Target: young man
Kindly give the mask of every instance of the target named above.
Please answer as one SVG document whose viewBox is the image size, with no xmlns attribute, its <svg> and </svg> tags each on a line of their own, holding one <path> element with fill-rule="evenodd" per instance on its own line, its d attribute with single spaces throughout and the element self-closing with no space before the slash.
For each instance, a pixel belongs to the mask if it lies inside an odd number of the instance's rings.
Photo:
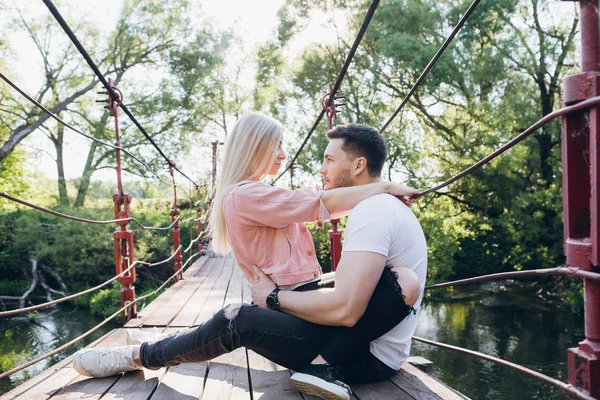
<svg viewBox="0 0 600 400">
<path fill-rule="evenodd" d="M 364 333 L 353 341 L 335 339 L 338 345 L 329 344 L 321 353 L 328 362 L 336 367 L 328 380 L 333 380 L 337 376 L 347 382 L 371 382 L 385 379 L 397 371 L 409 354 L 412 336 L 416 328 L 417 318 L 412 312 L 397 324 L 385 326 L 385 321 L 390 319 L 389 310 L 380 309 L 387 303 L 379 302 L 382 296 L 389 298 L 394 295 L 380 291 L 381 283 L 395 272 L 408 304 L 420 307 L 427 271 L 427 251 L 425 239 L 419 223 L 409 208 L 393 196 L 381 194 L 362 201 L 350 213 L 345 230 L 342 256 L 335 277 L 335 288 L 318 290 L 309 294 L 295 292 L 278 292 L 279 310 L 317 324 L 351 326 Z M 385 143 L 376 129 L 363 125 L 350 124 L 337 127 L 327 133 L 329 141 L 320 170 L 326 189 L 366 184 L 378 181 L 387 155 Z M 260 281 L 251 285 L 252 297 L 256 304 L 264 307 L 267 295 L 274 289 L 274 283 L 256 268 Z M 310 386 L 316 394 L 322 384 L 309 375 L 297 373 L 292 376 L 292 380 L 299 388 Z M 376 330 L 377 325 L 384 328 L 383 332 Z M 368 310 L 372 306 L 381 308 L 377 310 Z"/>
<path fill-rule="evenodd" d="M 345 236 L 344 251 L 335 276 L 335 288 L 306 292 L 280 291 L 271 280 L 256 267 L 255 272 L 260 279 L 252 285 L 252 298 L 257 305 L 229 305 L 197 328 L 153 343 L 145 343 L 140 346 L 108 349 L 84 349 L 74 355 L 74 366 L 77 371 L 88 376 L 101 377 L 144 367 L 153 369 L 188 362 L 205 361 L 244 346 L 281 365 L 297 371 L 292 380 L 301 391 L 328 399 L 349 399 L 350 390 L 343 382 L 372 382 L 387 378 L 397 371 L 408 354 L 412 334 L 416 325 L 412 306 L 419 306 L 426 274 L 426 253 L 425 240 L 419 224 L 410 210 L 395 197 L 379 195 L 360 203 L 350 215 Z M 330 141 L 321 170 L 327 187 L 358 185 L 378 180 L 386 157 L 385 143 L 375 129 L 362 125 L 339 126 L 328 133 Z M 324 365 L 310 365 L 319 355 L 329 363 Z"/>
</svg>

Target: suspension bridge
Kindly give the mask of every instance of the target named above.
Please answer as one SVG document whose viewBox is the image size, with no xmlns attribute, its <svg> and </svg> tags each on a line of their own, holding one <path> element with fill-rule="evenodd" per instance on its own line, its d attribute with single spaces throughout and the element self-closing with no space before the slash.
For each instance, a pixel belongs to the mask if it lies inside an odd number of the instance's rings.
<svg viewBox="0 0 600 400">
<path fill-rule="evenodd" d="M 0 197 L 55 216 L 89 224 L 117 224 L 113 237 L 116 271 L 114 277 L 95 287 L 45 303 L 0 312 L 0 318 L 24 313 L 58 304 L 98 290 L 115 281 L 122 285 L 122 307 L 107 319 L 87 332 L 46 354 L 0 374 L 2 379 L 70 347 L 113 319 L 122 316 L 126 322 L 124 328 L 115 329 L 95 342 L 91 346 L 111 346 L 125 343 L 125 329 L 134 327 L 168 333 L 203 322 L 226 303 L 250 300 L 247 284 L 233 258 L 207 255 L 205 246 L 210 240 L 205 229 L 209 206 L 203 210 L 201 200 L 196 202 L 196 216 L 182 221 L 177 200 L 176 172 L 197 188 L 198 184 L 180 170 L 152 139 L 123 102 L 123 95 L 110 79 L 105 78 L 51 0 L 42 0 L 106 89 L 108 111 L 115 121 L 115 144 L 100 141 L 65 122 L 30 96 L 2 73 L 0 78 L 61 125 L 100 144 L 113 148 L 116 154 L 117 192 L 114 196 L 114 219 L 99 221 L 60 213 L 2 192 Z M 580 0 L 581 73 L 565 78 L 561 108 L 547 115 L 491 154 L 443 183 L 422 192 L 422 196 L 442 189 L 501 155 L 549 122 L 560 116 L 562 123 L 562 145 L 565 267 L 501 273 L 428 286 L 426 290 L 493 280 L 526 277 L 569 275 L 584 279 L 585 340 L 567 350 L 568 382 L 563 382 L 528 368 L 482 353 L 418 337 L 412 339 L 431 345 L 467 354 L 519 371 L 558 389 L 573 399 L 600 399 L 600 176 L 600 32 L 598 0 Z M 101 379 L 87 379 L 72 370 L 70 356 L 3 396 L 2 399 L 81 398 L 199 398 L 206 399 L 303 398 L 288 382 L 290 372 L 250 351 L 240 349 L 206 363 L 189 364 L 152 371 L 147 370 Z M 124 191 L 121 175 L 121 157 L 124 153 L 157 176 L 148 166 L 121 147 L 118 121 L 119 109 L 127 116 L 166 161 L 172 182 L 160 181 L 173 187 L 173 207 L 170 213 L 171 224 L 161 227 L 145 226 L 132 216 L 132 197 Z M 358 399 L 463 399 L 467 397 L 445 386 L 414 366 L 410 359 L 396 376 L 377 384 L 355 385 L 353 389 Z M 293 168 L 294 163 L 321 121 L 326 116 L 329 128 L 335 119 L 339 88 L 379 2 L 372 1 L 339 75 L 322 101 L 323 108 L 300 147 L 278 179 Z M 127 226 L 133 223 L 148 231 L 171 230 L 173 237 L 173 253 L 164 261 L 149 263 L 135 259 L 133 232 Z M 474 0 L 392 115 L 379 130 L 382 134 L 400 112 L 480 2 Z M 161 265 L 173 263 L 174 273 L 150 294 L 137 297 L 133 285 L 136 280 L 136 269 Z M 340 256 L 340 235 L 335 224 L 330 233 L 332 262 L 334 269 Z M 197 232 L 186 249 L 181 246 L 180 223 L 191 223 Z M 166 288 L 164 292 L 139 313 L 136 304 Z"/>
</svg>

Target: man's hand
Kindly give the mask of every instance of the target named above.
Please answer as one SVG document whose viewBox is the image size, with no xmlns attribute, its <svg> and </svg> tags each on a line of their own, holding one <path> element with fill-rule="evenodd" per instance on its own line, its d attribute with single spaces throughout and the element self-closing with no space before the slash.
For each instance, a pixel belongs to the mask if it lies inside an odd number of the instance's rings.
<svg viewBox="0 0 600 400">
<path fill-rule="evenodd" d="M 267 308 L 266 303 L 266 298 L 277 286 L 262 270 L 255 266 L 252 266 L 252 269 L 257 279 L 254 283 L 249 283 L 251 297 L 254 303 L 260 307 Z"/>
</svg>

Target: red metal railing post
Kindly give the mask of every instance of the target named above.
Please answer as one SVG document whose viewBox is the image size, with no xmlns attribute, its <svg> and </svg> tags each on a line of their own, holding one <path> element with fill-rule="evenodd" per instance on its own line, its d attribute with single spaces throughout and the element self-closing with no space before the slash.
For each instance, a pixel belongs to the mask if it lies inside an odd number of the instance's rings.
<svg viewBox="0 0 600 400">
<path fill-rule="evenodd" d="M 198 244 L 198 252 L 202 252 L 204 248 L 202 241 L 204 235 L 203 231 L 202 210 L 202 203 L 200 200 L 200 188 L 197 188 L 198 199 L 196 211 L 196 220 L 198 236 L 199 237 Z"/>
<path fill-rule="evenodd" d="M 596 106 L 590 109 L 578 111 L 562 117 L 563 202 L 564 212 L 564 230 L 565 252 L 568 266 L 588 271 L 600 272 L 600 250 L 599 246 L 600 210 L 599 178 L 600 172 L 600 108 Z M 568 349 L 568 369 L 569 383 L 595 398 L 600 398 L 600 282 L 585 278 L 584 284 L 585 340 L 579 343 L 579 347 Z M 581 61 L 582 73 L 568 77 L 563 83 L 563 102 L 565 106 L 577 103 L 600 94 L 600 39 L 598 7 L 598 0 L 580 0 Z"/>
<path fill-rule="evenodd" d="M 213 197 L 212 194 L 208 195 L 207 193 L 207 197 L 205 202 L 205 206 L 204 217 L 202 220 L 202 225 L 203 231 L 201 238 L 201 243 L 206 246 L 207 252 L 209 247 L 210 239 L 209 233 L 208 231 L 208 227 L 212 202 Z"/>
<path fill-rule="evenodd" d="M 332 270 L 336 271 L 338 265 L 341 258 L 341 233 L 338 229 L 338 225 L 339 219 L 331 220 L 332 228 L 329 232 L 330 246 L 331 254 Z"/>
<path fill-rule="evenodd" d="M 332 271 L 336 271 L 339 262 L 341 258 L 341 233 L 338 228 L 339 219 L 331 220 L 332 228 L 329 232 L 331 260 Z M 345 104 L 336 104 L 335 99 L 343 99 L 342 95 L 335 96 L 334 99 L 330 99 L 331 92 L 333 88 L 331 84 L 328 91 L 322 100 L 322 106 L 326 112 L 328 126 L 328 130 L 331 130 L 333 121 L 337 118 L 337 107 L 344 105 Z M 293 166 L 290 166 L 290 170 L 293 170 Z"/>
<path fill-rule="evenodd" d="M 124 193 L 122 182 L 122 170 L 120 145 L 120 136 L 117 110 L 122 101 L 122 94 L 119 89 L 114 86 L 111 77 L 107 81 L 119 98 L 114 99 L 109 95 L 107 107 L 111 116 L 113 116 L 115 122 L 116 154 L 117 167 L 116 165 L 118 192 L 113 197 L 115 219 L 127 219 L 131 217 L 130 206 L 132 199 L 131 195 Z M 118 275 L 129 268 L 135 261 L 133 232 L 127 229 L 128 220 L 117 223 L 121 229 L 114 232 L 114 248 L 116 275 Z M 135 300 L 135 288 L 132 284 L 136 281 L 136 269 L 132 268 L 129 272 L 116 280 L 122 285 L 121 292 L 121 307 L 131 304 L 124 312 L 123 316 L 126 321 L 137 316 L 137 311 L 136 304 L 132 302 Z"/>
<path fill-rule="evenodd" d="M 177 197 L 177 193 L 174 174 L 176 164 L 170 160 L 170 173 L 172 178 L 174 198 L 173 207 L 170 213 L 172 223 L 174 223 L 172 229 L 173 240 L 174 246 L 175 255 L 174 260 L 174 271 L 177 272 L 182 269 L 182 260 L 180 234 L 180 227 L 179 222 L 180 213 L 178 209 Z M 176 276 L 176 281 L 182 279 L 182 275 L 181 273 Z"/>
</svg>

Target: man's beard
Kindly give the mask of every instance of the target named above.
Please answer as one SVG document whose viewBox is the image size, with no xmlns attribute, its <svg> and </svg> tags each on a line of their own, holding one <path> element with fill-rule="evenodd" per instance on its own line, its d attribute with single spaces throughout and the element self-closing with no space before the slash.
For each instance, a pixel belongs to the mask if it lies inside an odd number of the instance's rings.
<svg viewBox="0 0 600 400">
<path fill-rule="evenodd" d="M 331 185 L 330 189 L 345 187 L 353 186 L 353 182 L 350 171 L 349 169 L 341 171 L 335 179 L 331 181 Z"/>
</svg>

